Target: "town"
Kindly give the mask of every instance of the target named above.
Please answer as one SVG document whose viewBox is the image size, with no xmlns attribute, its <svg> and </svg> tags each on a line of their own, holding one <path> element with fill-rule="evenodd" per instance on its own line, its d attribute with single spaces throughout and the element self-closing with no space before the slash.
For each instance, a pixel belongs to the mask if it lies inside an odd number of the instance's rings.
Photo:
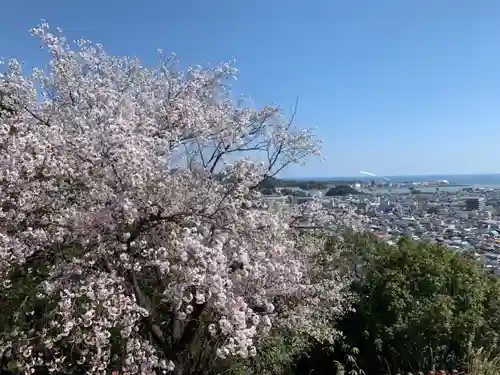
<svg viewBox="0 0 500 375">
<path fill-rule="evenodd" d="M 284 204 L 299 205 L 312 200 L 320 201 L 327 209 L 338 210 L 349 207 L 363 217 L 363 230 L 371 232 L 379 238 L 390 243 L 402 237 L 445 244 L 455 251 L 469 251 L 495 273 L 500 275 L 500 187 L 452 186 L 446 181 L 433 181 L 421 183 L 407 183 L 395 185 L 384 183 L 354 181 L 348 184 L 325 186 L 325 189 L 307 189 L 296 187 L 276 187 L 271 194 L 263 195 L 262 199 L 268 207 Z"/>
</svg>

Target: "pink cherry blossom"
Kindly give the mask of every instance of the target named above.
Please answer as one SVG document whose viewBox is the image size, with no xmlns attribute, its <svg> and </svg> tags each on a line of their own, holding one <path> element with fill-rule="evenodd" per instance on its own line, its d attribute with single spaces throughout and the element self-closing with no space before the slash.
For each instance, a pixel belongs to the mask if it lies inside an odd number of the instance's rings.
<svg viewBox="0 0 500 375">
<path fill-rule="evenodd" d="M 328 213 L 318 202 L 296 208 L 269 210 L 262 207 L 256 185 L 263 180 L 319 151 L 319 143 L 308 130 L 296 128 L 275 106 L 256 108 L 233 103 L 229 83 L 236 73 L 232 63 L 223 63 L 213 68 L 190 67 L 186 73 L 176 70 L 175 57 L 162 54 L 158 68 L 145 68 L 137 58 L 108 56 L 102 46 L 82 39 L 69 46 L 60 31 L 52 34 L 46 22 L 31 30 L 51 56 L 49 65 L 27 74 L 18 60 L 6 60 L 0 78 L 0 278 L 4 288 L 14 285 L 20 272 L 37 285 L 12 319 L 13 325 L 0 328 L 0 353 L 16 353 L 17 363 L 24 372 L 41 367 L 64 372 L 79 366 L 91 374 L 106 374 L 119 366 L 119 374 L 148 374 L 182 370 L 192 365 L 188 350 L 191 343 L 204 337 L 199 354 L 208 358 L 255 355 L 260 338 L 274 326 L 282 326 L 323 339 L 334 339 L 331 322 L 348 308 L 348 299 L 343 293 L 344 284 L 335 271 L 316 262 L 325 242 L 319 234 L 333 225 L 352 226 L 358 219 L 353 215 Z"/>
</svg>

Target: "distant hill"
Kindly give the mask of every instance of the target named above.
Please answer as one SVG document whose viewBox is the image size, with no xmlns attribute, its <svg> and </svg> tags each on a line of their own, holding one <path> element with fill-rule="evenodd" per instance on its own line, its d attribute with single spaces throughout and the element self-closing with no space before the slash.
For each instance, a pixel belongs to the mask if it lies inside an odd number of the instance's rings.
<svg viewBox="0 0 500 375">
<path fill-rule="evenodd" d="M 259 186 L 260 190 L 265 189 L 284 188 L 297 187 L 304 190 L 322 190 L 326 189 L 330 186 L 334 185 L 354 183 L 356 181 L 347 181 L 325 180 L 301 180 L 288 179 L 268 178 L 260 183 Z"/>
<path fill-rule="evenodd" d="M 352 195 L 363 194 L 363 193 L 348 185 L 339 185 L 330 189 L 326 192 L 325 196 L 341 196 Z"/>
</svg>

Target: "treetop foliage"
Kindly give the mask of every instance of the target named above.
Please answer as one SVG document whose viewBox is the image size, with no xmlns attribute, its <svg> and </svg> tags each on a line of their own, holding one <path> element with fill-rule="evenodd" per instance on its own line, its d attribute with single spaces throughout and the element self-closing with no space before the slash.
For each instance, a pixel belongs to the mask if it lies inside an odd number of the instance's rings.
<svg viewBox="0 0 500 375">
<path fill-rule="evenodd" d="M 353 311 L 343 317 L 339 326 L 350 345 L 359 349 L 361 354 L 359 366 L 374 372 L 390 369 L 394 372 L 424 370 L 436 366 L 447 369 L 464 368 L 471 347 L 493 346 L 498 340 L 499 328 L 498 322 L 500 295 L 499 280 L 491 275 L 470 254 L 453 252 L 444 245 L 401 239 L 394 247 L 368 234 L 354 234 L 346 240 L 351 251 L 345 252 L 345 262 L 350 265 L 349 270 L 355 274 L 350 289 L 358 298 Z"/>
<path fill-rule="evenodd" d="M 317 153 L 320 144 L 309 130 L 298 128 L 273 105 L 257 109 L 231 100 L 230 83 L 237 71 L 231 62 L 207 69 L 195 65 L 183 73 L 175 68 L 175 58 L 162 53 L 158 68 L 145 68 L 137 58 L 109 56 L 101 45 L 81 40 L 69 45 L 60 30 L 53 33 L 46 22 L 31 30 L 51 57 L 48 68 L 36 68 L 26 76 L 19 60 L 6 60 L 0 78 L 0 307 L 7 313 L 0 328 L 0 356 L 18 371 L 102 374 L 118 368 L 121 374 L 200 373 L 222 358 L 255 356 L 257 343 L 274 327 L 286 327 L 297 332 L 307 332 L 321 340 L 333 340 L 329 322 L 344 311 L 343 282 L 334 274 L 330 280 L 312 279 L 313 256 L 323 246 L 317 241 L 307 241 L 293 235 L 299 231 L 318 231 L 337 217 L 326 212 L 314 202 L 297 210 L 273 212 L 259 208 L 258 183 Z"/>
</svg>

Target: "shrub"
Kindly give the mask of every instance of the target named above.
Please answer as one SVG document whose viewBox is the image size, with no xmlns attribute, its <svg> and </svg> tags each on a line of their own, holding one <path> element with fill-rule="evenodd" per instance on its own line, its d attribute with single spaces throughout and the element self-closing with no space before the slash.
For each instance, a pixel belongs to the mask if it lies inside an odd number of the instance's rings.
<svg viewBox="0 0 500 375">
<path fill-rule="evenodd" d="M 498 280 L 487 273 L 481 264 L 468 255 L 454 252 L 444 246 L 402 239 L 395 246 L 389 245 L 369 235 L 356 234 L 347 239 L 352 250 L 344 260 L 355 277 L 350 290 L 359 298 L 352 311 L 343 317 L 339 327 L 345 335 L 347 344 L 360 349 L 358 365 L 369 374 L 424 371 L 434 366 L 438 368 L 465 370 L 470 347 L 475 348 L 482 346 L 491 347 L 498 339 L 498 319 L 499 285 Z"/>
</svg>

